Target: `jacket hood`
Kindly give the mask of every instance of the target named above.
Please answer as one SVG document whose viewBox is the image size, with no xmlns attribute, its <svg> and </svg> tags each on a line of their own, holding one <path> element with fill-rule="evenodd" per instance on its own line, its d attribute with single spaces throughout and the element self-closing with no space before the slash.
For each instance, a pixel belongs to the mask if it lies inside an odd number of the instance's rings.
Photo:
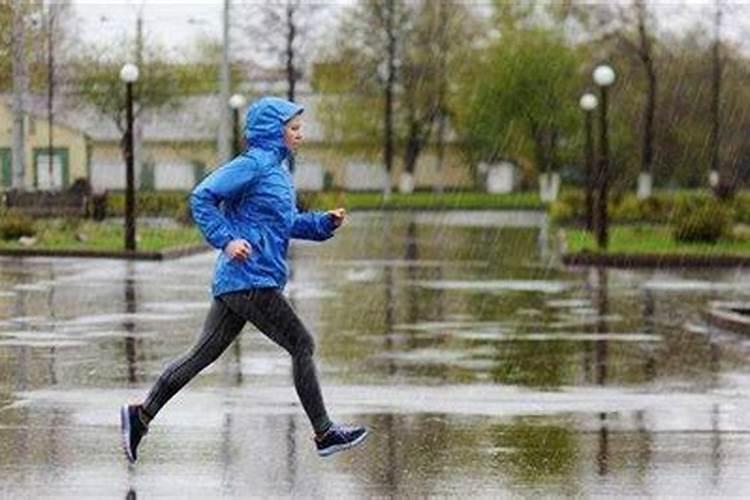
<svg viewBox="0 0 750 500">
<path fill-rule="evenodd" d="M 276 97 L 262 97 L 250 106 L 246 114 L 245 129 L 245 137 L 248 147 L 256 147 L 278 151 L 285 158 L 290 152 L 284 142 L 284 125 L 291 119 L 304 111 L 304 106 Z"/>
</svg>

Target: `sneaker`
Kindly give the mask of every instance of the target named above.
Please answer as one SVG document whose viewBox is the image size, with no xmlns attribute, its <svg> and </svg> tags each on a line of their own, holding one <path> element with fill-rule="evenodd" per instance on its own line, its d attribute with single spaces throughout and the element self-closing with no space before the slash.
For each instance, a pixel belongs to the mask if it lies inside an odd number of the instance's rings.
<svg viewBox="0 0 750 500">
<path fill-rule="evenodd" d="M 148 427 L 144 425 L 138 413 L 138 405 L 123 405 L 120 412 L 121 422 L 121 430 L 122 444 L 125 452 L 130 463 L 134 463 L 137 459 L 137 448 L 142 438 L 148 431 Z"/>
<path fill-rule="evenodd" d="M 319 455 L 325 457 L 340 451 L 348 449 L 358 445 L 364 441 L 368 434 L 366 429 L 361 426 L 346 426 L 338 424 L 332 424 L 331 428 L 321 437 L 315 439 Z"/>
</svg>

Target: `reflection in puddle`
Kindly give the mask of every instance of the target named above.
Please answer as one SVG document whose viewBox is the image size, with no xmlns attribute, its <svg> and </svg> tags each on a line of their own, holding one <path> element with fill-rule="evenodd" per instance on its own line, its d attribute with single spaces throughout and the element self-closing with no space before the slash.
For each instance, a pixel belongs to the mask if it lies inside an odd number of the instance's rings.
<svg viewBox="0 0 750 500">
<path fill-rule="evenodd" d="M 85 346 L 87 343 L 77 340 L 53 339 L 37 339 L 29 338 L 25 339 L 15 338 L 5 340 L 0 340 L 0 347 L 19 347 L 42 348 L 53 348 L 57 347 L 64 348 Z"/>
<path fill-rule="evenodd" d="M 741 282 L 735 283 L 720 283 L 708 281 L 669 279 L 658 279 L 660 280 L 648 281 L 642 284 L 643 288 L 654 291 L 675 292 L 717 291 L 722 292 L 741 292 L 744 294 L 750 294 L 750 285 Z"/>
<path fill-rule="evenodd" d="M 569 288 L 567 284 L 559 282 L 539 281 L 525 281 L 511 280 L 507 281 L 493 280 L 487 281 L 433 281 L 429 282 L 425 281 L 415 282 L 414 285 L 426 288 L 445 290 L 465 290 L 481 292 L 489 291 L 492 292 L 514 291 L 527 292 L 560 293 Z"/>
<path fill-rule="evenodd" d="M 166 314 L 146 313 L 126 312 L 120 313 L 101 315 L 84 316 L 61 322 L 58 324 L 65 325 L 89 325 L 110 324 L 130 322 L 146 322 L 150 321 L 169 322 L 186 319 L 192 315 L 186 314 L 178 314 L 170 313 Z"/>
<path fill-rule="evenodd" d="M 595 310 L 591 308 L 591 301 L 586 299 L 564 299 L 560 300 L 549 300 L 545 302 L 546 307 L 555 308 L 577 310 L 581 309 L 590 310 Z"/>
</svg>

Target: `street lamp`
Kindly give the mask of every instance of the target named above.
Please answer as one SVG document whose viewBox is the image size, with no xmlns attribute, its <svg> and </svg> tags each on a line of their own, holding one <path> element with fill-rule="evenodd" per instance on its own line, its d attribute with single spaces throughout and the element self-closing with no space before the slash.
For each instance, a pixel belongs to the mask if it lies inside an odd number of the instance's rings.
<svg viewBox="0 0 750 500">
<path fill-rule="evenodd" d="M 139 73 L 137 65 L 128 63 L 123 66 L 120 73 L 120 79 L 126 83 L 126 129 L 124 137 L 124 152 L 126 167 L 125 219 L 125 249 L 129 251 L 136 251 L 135 224 L 134 165 L 133 146 L 133 83 L 138 80 Z"/>
<path fill-rule="evenodd" d="M 243 150 L 240 137 L 239 124 L 239 112 L 246 102 L 245 97 L 239 94 L 233 94 L 229 100 L 229 105 L 232 110 L 233 128 L 233 140 L 232 138 L 233 155 L 236 156 L 240 154 Z"/>
<path fill-rule="evenodd" d="M 601 64 L 594 69 L 593 74 L 594 83 L 600 88 L 600 143 L 599 168 L 597 174 L 597 182 L 596 207 L 594 221 L 597 243 L 599 250 L 605 250 L 608 245 L 608 219 L 607 214 L 609 151 L 607 120 L 608 95 L 606 90 L 615 82 L 615 72 L 611 67 L 605 64 Z"/>
<path fill-rule="evenodd" d="M 585 120 L 585 159 L 586 163 L 585 178 L 585 214 L 586 228 L 589 232 L 593 230 L 593 171 L 594 167 L 593 158 L 593 144 L 592 131 L 593 127 L 592 120 L 593 120 L 592 113 L 599 103 L 596 96 L 591 93 L 586 93 L 580 98 L 579 105 L 584 112 Z"/>
</svg>

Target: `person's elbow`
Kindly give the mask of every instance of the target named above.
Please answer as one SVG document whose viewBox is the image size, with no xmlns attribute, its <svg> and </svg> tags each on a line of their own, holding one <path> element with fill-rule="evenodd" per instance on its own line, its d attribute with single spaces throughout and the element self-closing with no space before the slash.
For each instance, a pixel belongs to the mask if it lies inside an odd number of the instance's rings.
<svg viewBox="0 0 750 500">
<path fill-rule="evenodd" d="M 206 204 L 194 190 L 190 195 L 188 201 L 188 205 L 193 218 L 193 220 L 197 220 L 198 217 L 201 212 L 201 208 Z"/>
<path fill-rule="evenodd" d="M 213 206 L 217 204 L 210 191 L 199 186 L 198 188 L 194 189 L 190 195 L 189 204 L 193 213 L 205 211 L 206 208 Z"/>
</svg>

